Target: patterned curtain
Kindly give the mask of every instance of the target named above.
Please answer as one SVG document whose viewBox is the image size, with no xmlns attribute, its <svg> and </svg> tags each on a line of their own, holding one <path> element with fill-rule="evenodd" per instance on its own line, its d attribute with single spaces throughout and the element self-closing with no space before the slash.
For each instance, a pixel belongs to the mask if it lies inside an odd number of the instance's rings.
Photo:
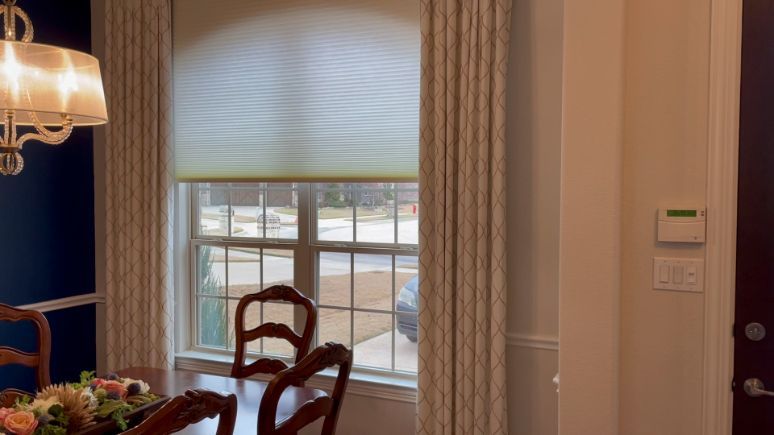
<svg viewBox="0 0 774 435">
<path fill-rule="evenodd" d="M 506 312 L 505 137 L 505 93 L 510 25 L 511 0 L 421 0 L 421 24 L 422 52 L 420 122 L 420 273 L 418 434 L 507 434 L 505 343 Z"/>
<path fill-rule="evenodd" d="M 171 267 L 172 261 L 174 184 L 173 179 L 171 107 L 171 0 L 106 0 L 106 89 L 110 120 L 107 126 L 106 172 L 107 280 L 106 294 L 107 352 L 109 368 L 116 369 L 131 366 L 171 367 L 173 360 L 173 287 Z"/>
</svg>

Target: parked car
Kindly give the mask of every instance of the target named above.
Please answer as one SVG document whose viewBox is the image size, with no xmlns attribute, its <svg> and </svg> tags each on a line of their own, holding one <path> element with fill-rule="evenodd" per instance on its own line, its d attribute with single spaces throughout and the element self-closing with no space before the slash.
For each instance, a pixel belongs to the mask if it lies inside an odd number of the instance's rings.
<svg viewBox="0 0 774 435">
<path fill-rule="evenodd" d="M 407 337 L 412 342 L 417 342 L 417 337 L 418 287 L 418 276 L 415 276 L 405 284 L 400 290 L 398 299 L 396 303 L 396 310 L 397 328 L 399 332 Z"/>
</svg>

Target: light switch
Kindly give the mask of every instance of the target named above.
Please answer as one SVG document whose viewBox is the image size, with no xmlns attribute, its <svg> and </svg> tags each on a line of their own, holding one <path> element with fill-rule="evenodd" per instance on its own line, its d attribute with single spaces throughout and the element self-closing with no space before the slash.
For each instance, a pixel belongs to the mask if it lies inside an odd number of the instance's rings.
<svg viewBox="0 0 774 435">
<path fill-rule="evenodd" d="M 670 290 L 690 292 L 703 292 L 703 277 L 704 259 L 680 258 L 671 258 L 653 257 L 653 288 L 659 290 Z"/>
<path fill-rule="evenodd" d="M 659 266 L 659 281 L 662 283 L 669 283 L 670 281 L 669 273 L 670 271 L 670 266 L 666 264 L 663 264 Z"/>
<path fill-rule="evenodd" d="M 676 284 L 682 284 L 683 282 L 685 268 L 681 265 L 677 265 L 673 266 L 673 282 Z"/>
<path fill-rule="evenodd" d="M 694 266 L 689 266 L 687 269 L 687 283 L 692 284 L 696 284 L 697 282 L 697 268 Z"/>
</svg>

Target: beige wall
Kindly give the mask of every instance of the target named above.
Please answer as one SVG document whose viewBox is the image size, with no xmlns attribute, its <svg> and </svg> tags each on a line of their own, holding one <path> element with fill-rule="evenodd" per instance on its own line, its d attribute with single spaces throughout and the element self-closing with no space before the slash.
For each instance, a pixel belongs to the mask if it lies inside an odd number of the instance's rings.
<svg viewBox="0 0 774 435">
<path fill-rule="evenodd" d="M 560 356 L 561 390 L 559 400 L 559 428 L 562 435 L 615 435 L 618 430 L 618 372 L 620 275 L 621 171 L 623 127 L 623 48 L 625 0 L 589 0 L 585 1 L 566 1 L 564 8 L 563 93 L 560 241 Z"/>
<path fill-rule="evenodd" d="M 562 0 L 514 0 L 513 6 L 510 63 L 508 86 L 508 247 L 508 327 L 509 335 L 508 362 L 509 430 L 516 435 L 555 435 L 557 431 L 557 416 L 558 398 L 551 380 L 558 370 L 558 351 L 540 348 L 540 343 L 556 343 L 558 339 L 559 195 L 561 129 L 562 31 Z"/>
<path fill-rule="evenodd" d="M 652 256 L 704 257 L 704 245 L 681 245 L 656 242 L 655 219 L 656 208 L 665 203 L 682 202 L 704 204 L 706 177 L 710 2 L 705 0 L 628 0 L 626 16 L 626 69 L 622 249 L 620 416 L 620 433 L 628 435 L 697 435 L 701 433 L 703 342 L 703 294 L 654 291 L 652 285 Z"/>
<path fill-rule="evenodd" d="M 560 434 L 639 435 L 700 435 L 701 429 L 704 295 L 652 290 L 652 256 L 704 258 L 704 246 L 656 243 L 656 208 L 676 202 L 704 204 L 706 179 L 708 79 L 710 31 L 710 1 L 626 0 L 624 9 L 613 0 L 581 5 L 569 1 L 565 6 L 564 93 L 561 242 L 560 319 L 562 390 L 560 398 Z M 619 83 L 623 83 L 622 129 L 611 110 Z M 598 215 L 597 208 L 611 214 L 612 219 Z M 622 21 L 623 35 L 618 35 L 617 21 Z M 616 341 L 606 332 L 608 328 L 618 334 Z M 616 253 L 615 231 L 621 231 Z M 618 284 L 608 278 L 620 273 Z M 598 388 L 598 393 L 588 394 L 587 388 Z M 621 20 L 611 13 L 623 13 Z M 599 125 L 606 119 L 610 126 Z M 616 72 L 618 62 L 624 67 Z"/>
</svg>

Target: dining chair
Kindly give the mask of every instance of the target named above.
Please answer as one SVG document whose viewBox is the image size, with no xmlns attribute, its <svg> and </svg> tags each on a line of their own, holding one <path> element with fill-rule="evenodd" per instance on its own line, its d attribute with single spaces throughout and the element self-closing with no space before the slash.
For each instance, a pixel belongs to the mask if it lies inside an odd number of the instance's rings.
<svg viewBox="0 0 774 435">
<path fill-rule="evenodd" d="M 186 391 L 183 395 L 175 397 L 135 427 L 121 434 L 126 435 L 165 435 L 180 431 L 188 426 L 199 422 L 206 418 L 212 418 L 219 417 L 216 435 L 231 435 L 234 431 L 237 413 L 237 399 L 235 395 L 230 393 L 218 393 L 205 389 L 194 389 Z"/>
<path fill-rule="evenodd" d="M 0 366 L 14 364 L 35 368 L 35 382 L 38 390 L 51 384 L 49 367 L 51 351 L 51 332 L 48 322 L 41 312 L 30 310 L 23 310 L 6 305 L 0 303 L 0 321 L 9 322 L 18 322 L 27 321 L 32 323 L 37 331 L 37 344 L 35 353 L 31 353 L 7 346 L 0 346 Z M 9 388 L 0 392 L 0 408 L 12 405 L 19 396 L 31 394 L 17 389 Z"/>
<path fill-rule="evenodd" d="M 278 373 L 269 383 L 261 400 L 258 415 L 258 435 L 294 435 L 302 428 L 324 416 L 321 435 L 334 435 L 341 406 L 348 381 L 352 362 L 352 351 L 341 344 L 329 342 L 317 348 L 294 366 Z M 288 387 L 307 381 L 313 375 L 336 365 L 340 366 L 332 393 L 328 395 L 321 395 L 312 400 L 308 401 L 289 417 L 277 421 L 277 410 L 280 399 Z"/>
<path fill-rule="evenodd" d="M 307 355 L 312 340 L 317 317 L 317 310 L 314 301 L 306 297 L 293 287 L 282 285 L 275 285 L 256 293 L 243 296 L 237 305 L 235 320 L 235 335 L 236 341 L 235 358 L 230 375 L 235 378 L 244 378 L 258 373 L 269 374 L 275 374 L 289 367 L 283 360 L 263 357 L 245 366 L 245 361 L 248 343 L 262 338 L 278 338 L 286 340 L 297 349 L 295 361 L 297 363 Z M 252 329 L 246 330 L 245 325 L 246 311 L 251 304 L 258 302 L 262 303 L 273 301 L 278 302 L 282 301 L 301 306 L 306 310 L 306 318 L 303 333 L 299 335 L 287 325 L 270 322 L 264 323 Z"/>
</svg>

